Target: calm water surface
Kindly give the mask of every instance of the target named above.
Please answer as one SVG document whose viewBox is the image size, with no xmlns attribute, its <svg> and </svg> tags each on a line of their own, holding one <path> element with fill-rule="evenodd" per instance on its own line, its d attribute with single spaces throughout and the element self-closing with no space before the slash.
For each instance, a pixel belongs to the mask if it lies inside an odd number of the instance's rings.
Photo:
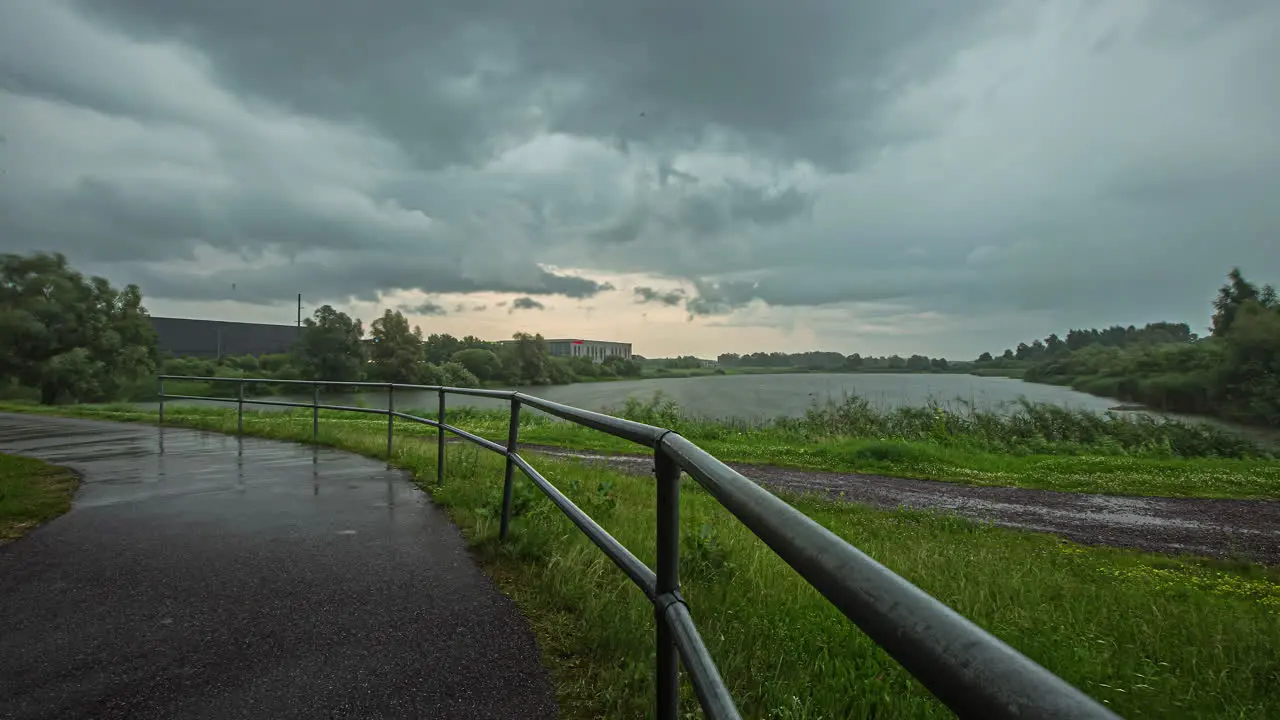
<svg viewBox="0 0 1280 720">
<path fill-rule="evenodd" d="M 782 374 L 778 375 L 735 375 L 656 379 L 521 388 L 525 393 L 585 409 L 601 411 L 619 407 L 629 396 L 646 401 L 660 391 L 692 415 L 750 420 L 802 415 L 812 404 L 841 399 L 847 395 L 858 395 L 883 408 L 966 402 L 985 410 L 999 410 L 1021 399 L 1101 412 L 1119 404 L 1115 400 L 1096 397 L 1061 387 L 1028 383 L 1015 379 L 953 374 Z M 396 391 L 395 404 L 398 409 L 435 409 L 437 401 L 435 393 Z M 386 407 L 386 393 L 368 393 L 327 396 L 321 401 L 336 404 L 356 404 L 356 400 L 369 407 Z M 449 406 L 506 407 L 505 402 L 461 396 L 449 396 Z M 276 398 L 311 403 L 310 393 Z"/>
</svg>

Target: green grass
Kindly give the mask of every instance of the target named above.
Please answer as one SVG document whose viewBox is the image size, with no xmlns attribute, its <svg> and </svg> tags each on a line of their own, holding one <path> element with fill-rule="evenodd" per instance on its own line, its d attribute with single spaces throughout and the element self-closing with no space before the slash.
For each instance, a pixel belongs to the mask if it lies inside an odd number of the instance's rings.
<svg viewBox="0 0 1280 720">
<path fill-rule="evenodd" d="M 804 497 L 786 498 L 803 512 L 1127 718 L 1264 718 L 1280 714 L 1280 571 L 1245 564 L 1232 565 L 1073 545 L 1047 535 L 1014 531 L 921 512 L 887 512 Z M 487 571 L 518 604 L 533 626 L 567 718 L 646 718 L 652 704 L 653 612 L 641 593 L 523 477 L 518 480 L 511 537 L 505 545 L 496 541 L 503 461 L 470 445 L 449 447 L 445 484 L 435 488 L 435 443 L 410 433 L 410 423 L 401 422 L 392 462 L 409 470 L 457 523 Z M 745 718 L 948 718 L 946 709 L 694 484 L 686 481 L 682 499 L 684 588 L 695 619 Z M 646 563 L 654 558 L 654 495 L 651 479 L 535 456 L 532 463 Z M 385 457 L 384 427 L 325 416 L 320 442 L 375 457 Z M 245 416 L 246 433 L 285 440 L 310 440 L 311 424 L 302 418 L 263 413 Z M 228 432 L 235 429 L 234 414 L 170 409 L 169 423 Z M 686 686 L 683 707 L 692 712 L 697 703 Z"/>
<path fill-rule="evenodd" d="M 857 437 L 776 425 L 760 427 L 653 415 L 644 405 L 633 409 L 634 419 L 675 428 L 722 460 L 840 472 L 855 472 L 979 485 L 1035 488 L 1060 491 L 1139 496 L 1280 499 L 1280 462 L 1268 457 L 1171 457 L 1166 442 L 1145 449 L 1141 442 L 1150 429 L 1136 422 L 1119 429 L 1136 434 L 1132 451 L 1107 436 L 1094 443 L 1073 441 L 1007 442 L 1009 449 L 970 437 L 942 435 L 939 439 L 904 439 L 900 428 L 898 437 Z M 526 412 L 522 415 L 521 442 L 608 453 L 637 452 L 631 443 L 578 426 Z M 49 410 L 31 406 L 0 403 L 0 409 L 22 409 L 128 421 L 153 422 L 156 413 L 129 405 L 71 406 Z M 493 440 L 505 443 L 508 422 L 506 411 L 485 411 L 462 407 L 450 411 L 450 418 Z M 219 423 L 234 415 L 234 408 L 169 406 L 169 417 L 188 416 Z M 386 424 L 382 418 L 322 410 L 325 421 L 373 431 Z M 290 413 L 273 413 L 305 430 L 311 425 L 309 409 Z M 427 434 L 430 428 L 403 424 L 402 432 Z M 417 414 L 434 416 L 434 410 L 419 410 Z"/>
<path fill-rule="evenodd" d="M 72 471 L 29 458 L 0 454 L 0 545 L 18 538 L 38 525 L 67 511 L 78 484 L 78 478 Z"/>
</svg>

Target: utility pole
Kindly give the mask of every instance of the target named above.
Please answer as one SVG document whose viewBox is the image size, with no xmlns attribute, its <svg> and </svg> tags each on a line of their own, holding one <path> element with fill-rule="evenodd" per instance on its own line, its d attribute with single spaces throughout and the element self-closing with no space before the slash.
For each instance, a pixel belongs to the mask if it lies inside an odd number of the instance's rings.
<svg viewBox="0 0 1280 720">
<path fill-rule="evenodd" d="M 300 333 L 302 318 L 302 295 L 300 292 L 297 296 L 297 326 Z"/>
</svg>

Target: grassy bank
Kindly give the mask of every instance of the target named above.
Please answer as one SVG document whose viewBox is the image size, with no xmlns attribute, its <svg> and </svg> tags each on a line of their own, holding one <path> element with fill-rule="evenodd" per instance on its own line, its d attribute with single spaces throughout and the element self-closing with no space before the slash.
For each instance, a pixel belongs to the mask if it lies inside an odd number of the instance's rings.
<svg viewBox="0 0 1280 720">
<path fill-rule="evenodd" d="M 1024 368 L 987 368 L 976 368 L 968 371 L 968 374 L 983 377 L 1004 377 L 1018 379 L 1023 379 L 1028 369 Z"/>
<path fill-rule="evenodd" d="M 1271 717 L 1280 713 L 1280 572 L 1244 565 L 1228 566 L 1074 545 L 1040 534 L 1016 532 L 919 512 L 883 512 L 807 498 L 789 498 L 799 509 L 1127 718 Z M 924 718 L 950 716 L 945 709 L 695 485 L 686 482 L 682 503 L 685 592 L 701 631 L 745 717 L 781 719 L 831 717 Z M 500 458 L 466 445 L 449 448 L 445 485 L 436 490 L 434 444 L 410 435 L 408 423 L 402 423 L 392 462 L 411 471 L 460 526 L 484 566 L 529 618 L 557 685 L 565 718 L 645 718 L 652 702 L 652 610 L 640 593 L 524 478 L 518 480 L 511 540 L 501 546 L 496 539 L 502 468 Z M 646 563 L 654 560 L 652 481 L 539 457 L 534 464 Z M 379 458 L 386 451 L 384 426 L 325 418 L 320 442 Z M 246 416 L 246 433 L 279 439 L 310 440 L 310 419 L 265 413 Z M 234 432 L 234 414 L 172 408 L 170 423 Z M 454 418 L 473 430 L 483 415 Z M 695 702 L 686 686 L 684 707 L 692 712 Z"/>
<path fill-rule="evenodd" d="M 69 509 L 78 481 L 73 471 L 28 458 L 0 454 L 0 544 L 4 544 L 21 536 L 41 523 L 56 517 Z"/>
<path fill-rule="evenodd" d="M 757 424 L 687 418 L 676 405 L 657 397 L 649 402 L 630 401 L 616 413 L 635 420 L 676 429 L 723 460 L 840 472 L 855 472 L 973 484 L 1124 495 L 1280 499 L 1280 463 L 1247 441 L 1211 426 L 1120 415 L 1102 417 L 1046 405 L 1028 405 L 1007 414 L 925 408 L 876 409 L 858 398 L 816 407 L 804 417 Z M 600 452 L 637 452 L 633 444 L 529 411 L 521 415 L 521 442 Z M 449 418 L 494 441 L 506 441 L 507 413 L 461 407 L 451 410 Z M 45 411 L 129 421 L 152 422 L 155 412 L 124 405 L 108 406 L 75 406 Z M 219 422 L 234 414 L 234 408 L 171 406 L 168 413 Z M 325 411 L 326 421 L 371 431 L 385 424 L 380 418 Z M 305 430 L 311 426 L 310 410 L 273 414 Z M 431 429 L 405 424 L 403 432 L 425 434 Z M 434 417 L 435 409 L 423 409 L 416 413 Z"/>
</svg>

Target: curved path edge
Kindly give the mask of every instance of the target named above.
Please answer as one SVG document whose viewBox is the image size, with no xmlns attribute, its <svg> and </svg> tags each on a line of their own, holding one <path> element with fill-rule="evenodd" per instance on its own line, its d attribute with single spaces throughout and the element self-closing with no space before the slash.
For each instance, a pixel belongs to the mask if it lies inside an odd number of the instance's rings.
<svg viewBox="0 0 1280 720">
<path fill-rule="evenodd" d="M 455 525 L 401 472 L 387 469 L 381 462 L 335 450 L 192 430 L 69 418 L 0 413 L 0 450 L 68 466 L 83 476 L 72 510 L 0 549 L 0 712 L 2 718 L 420 718 L 543 718 L 557 714 L 553 688 L 527 621 L 476 565 Z"/>
</svg>

